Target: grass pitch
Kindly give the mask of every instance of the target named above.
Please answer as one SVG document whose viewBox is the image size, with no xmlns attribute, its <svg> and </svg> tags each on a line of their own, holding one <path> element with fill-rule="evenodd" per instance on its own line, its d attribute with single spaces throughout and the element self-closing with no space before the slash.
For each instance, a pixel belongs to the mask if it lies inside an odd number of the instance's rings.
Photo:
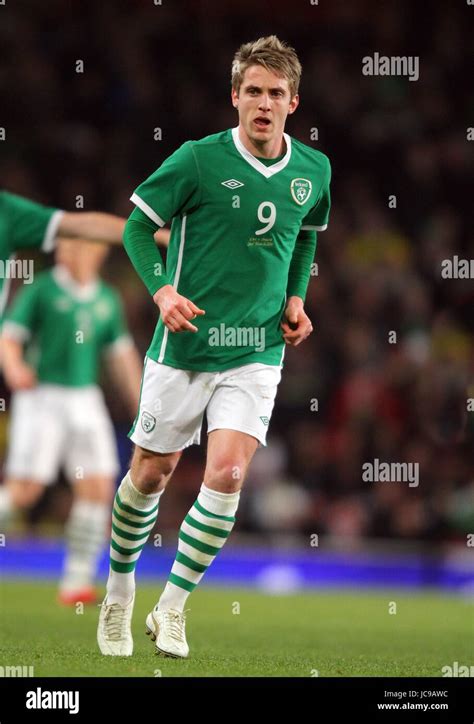
<svg viewBox="0 0 474 724">
<path fill-rule="evenodd" d="M 471 664 L 474 645 L 474 602 L 434 594 L 412 595 L 393 593 L 314 592 L 289 595 L 272 595 L 241 589 L 210 589 L 204 584 L 188 598 L 187 636 L 191 651 L 188 660 L 176 660 L 155 655 L 155 648 L 144 632 L 144 619 L 161 593 L 162 586 L 139 585 L 133 618 L 134 656 L 127 658 L 103 657 L 96 647 L 96 629 L 99 610 L 97 606 L 86 606 L 82 614 L 56 604 L 56 586 L 51 583 L 28 582 L 22 581 L 0 582 L 0 666 L 34 666 L 34 676 L 112 676 L 116 677 L 243 676 L 287 677 L 392 676 L 401 677 L 442 676 L 442 667 L 457 661 L 461 665 Z M 391 603 L 396 603 L 396 613 L 389 612 Z"/>
</svg>

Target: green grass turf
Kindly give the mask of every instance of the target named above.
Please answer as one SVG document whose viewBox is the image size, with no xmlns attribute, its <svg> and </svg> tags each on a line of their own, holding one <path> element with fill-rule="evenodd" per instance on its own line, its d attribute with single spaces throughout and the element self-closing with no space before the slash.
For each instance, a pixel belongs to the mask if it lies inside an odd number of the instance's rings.
<svg viewBox="0 0 474 724">
<path fill-rule="evenodd" d="M 98 653 L 96 642 L 97 606 L 86 606 L 82 615 L 73 608 L 60 607 L 55 601 L 56 589 L 52 583 L 4 581 L 0 583 L 0 666 L 34 666 L 34 676 L 264 676 L 309 677 L 318 672 L 319 676 L 442 676 L 441 668 L 456 661 L 461 665 L 472 665 L 474 607 L 470 601 L 428 594 L 410 596 L 394 593 L 319 592 L 290 595 L 269 595 L 242 589 L 212 589 L 204 585 L 188 598 L 187 636 L 191 651 L 188 660 L 176 660 L 155 655 L 154 646 L 144 634 L 144 619 L 160 594 L 162 586 L 140 586 L 137 594 L 133 624 L 135 650 L 132 658 L 104 657 Z M 397 603 L 397 614 L 389 614 L 390 601 Z M 235 615 L 236 603 L 240 604 L 240 613 Z"/>
</svg>

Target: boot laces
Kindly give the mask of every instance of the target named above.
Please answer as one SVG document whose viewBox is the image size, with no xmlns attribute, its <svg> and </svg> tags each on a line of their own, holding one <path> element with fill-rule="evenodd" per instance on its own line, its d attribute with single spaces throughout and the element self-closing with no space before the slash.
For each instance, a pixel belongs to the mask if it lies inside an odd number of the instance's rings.
<svg viewBox="0 0 474 724">
<path fill-rule="evenodd" d="M 106 638 L 113 641 L 117 641 L 125 637 L 127 621 L 126 608 L 123 607 L 116 603 L 106 606 L 106 612 L 104 617 Z"/>
<path fill-rule="evenodd" d="M 185 640 L 185 624 L 187 611 L 180 612 L 173 609 L 169 609 L 164 612 L 165 623 L 167 632 L 169 636 L 181 642 Z"/>
</svg>

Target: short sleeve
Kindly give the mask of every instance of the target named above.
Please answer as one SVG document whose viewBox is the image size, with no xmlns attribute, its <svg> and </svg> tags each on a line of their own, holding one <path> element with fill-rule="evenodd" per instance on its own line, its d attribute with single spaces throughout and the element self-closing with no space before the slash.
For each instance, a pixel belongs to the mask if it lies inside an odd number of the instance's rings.
<svg viewBox="0 0 474 724">
<path fill-rule="evenodd" d="M 301 229 L 306 230 L 324 231 L 327 228 L 331 203 L 330 191 L 331 169 L 329 159 L 327 159 L 327 169 L 325 178 L 317 201 L 304 219 L 302 223 Z"/>
<path fill-rule="evenodd" d="M 3 212 L 7 216 L 8 224 L 9 245 L 12 251 L 20 249 L 39 248 L 46 252 L 54 250 L 57 231 L 63 212 L 59 210 L 45 206 L 19 196 L 5 192 L 3 200 Z"/>
<path fill-rule="evenodd" d="M 188 141 L 167 158 L 159 168 L 141 184 L 137 188 L 131 197 L 132 202 L 160 227 L 171 220 L 175 216 L 188 211 L 198 204 L 200 188 L 198 168 L 191 141 Z"/>
<path fill-rule="evenodd" d="M 4 335 L 14 339 L 19 342 L 23 343 L 29 340 L 35 330 L 38 320 L 40 300 L 40 283 L 37 281 L 31 284 L 23 286 L 16 295 L 12 304 L 6 313 L 2 329 Z"/>
</svg>

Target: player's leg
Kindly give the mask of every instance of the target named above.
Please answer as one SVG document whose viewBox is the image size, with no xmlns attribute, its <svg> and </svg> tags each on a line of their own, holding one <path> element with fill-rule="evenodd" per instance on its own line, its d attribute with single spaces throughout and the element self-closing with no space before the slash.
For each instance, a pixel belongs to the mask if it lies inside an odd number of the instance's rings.
<svg viewBox="0 0 474 724">
<path fill-rule="evenodd" d="M 66 605 L 73 605 L 78 602 L 91 603 L 96 601 L 95 579 L 100 558 L 108 536 L 108 526 L 114 487 L 114 477 L 107 475 L 91 475 L 74 480 L 73 489 L 74 496 L 69 516 L 65 527 L 66 553 L 63 572 L 59 586 L 59 601 Z"/>
<path fill-rule="evenodd" d="M 114 655 L 129 655 L 132 651 L 130 624 L 135 588 L 134 571 L 144 545 L 154 526 L 158 514 L 159 500 L 179 460 L 182 450 L 193 443 L 199 443 L 203 415 L 210 393 L 200 374 L 172 368 L 146 358 L 143 376 L 139 410 L 130 435 L 136 446 L 130 470 L 121 483 L 114 502 L 110 554 L 110 570 L 106 596 L 99 621 L 98 640 L 102 653 Z M 108 637 L 107 628 L 118 634 L 115 642 Z"/>
<path fill-rule="evenodd" d="M 281 374 L 280 368 L 259 364 L 253 364 L 219 373 L 215 377 L 215 386 L 207 407 L 208 434 L 207 463 L 203 482 L 198 497 L 185 518 L 179 531 L 178 550 L 165 590 L 147 620 L 147 627 L 157 639 L 156 645 L 159 651 L 176 656 L 187 656 L 188 650 L 185 635 L 184 606 L 189 595 L 200 581 L 228 538 L 234 525 L 241 489 L 251 460 L 259 444 L 265 445 L 268 427 Z"/>
<path fill-rule="evenodd" d="M 187 657 L 189 650 L 185 635 L 185 620 L 184 607 L 187 598 L 197 585 L 224 545 L 232 530 L 239 501 L 240 491 L 248 467 L 259 442 L 249 435 L 235 430 L 219 429 L 209 433 L 206 470 L 203 483 L 196 500 L 183 521 L 179 532 L 178 551 L 165 588 L 157 604 L 147 618 L 147 631 L 152 637 L 159 652 L 170 656 Z"/>
<path fill-rule="evenodd" d="M 160 498 L 177 465 L 181 455 L 181 451 L 170 453 L 156 453 L 136 446 L 133 457 L 130 470 L 122 481 L 116 493 L 112 514 L 112 525 L 110 555 L 110 570 L 107 585 L 107 599 L 109 603 L 127 604 L 135 593 L 135 569 L 142 550 L 156 522 L 158 515 Z"/>
<path fill-rule="evenodd" d="M 4 488 L 8 497 L 9 507 L 9 512 L 19 511 L 24 511 L 29 509 L 35 505 L 43 495 L 45 486 L 39 481 L 28 478 L 22 478 L 8 477 L 4 483 Z"/>
<path fill-rule="evenodd" d="M 25 500 L 25 505 L 21 506 L 23 499 L 28 497 L 23 483 L 27 484 L 31 475 L 31 467 L 26 465 L 31 456 L 31 445 L 27 442 L 25 432 L 25 425 L 31 427 L 30 415 L 32 411 L 33 394 L 29 392 L 18 392 L 12 395 L 11 402 L 11 415 L 7 456 L 5 468 L 5 481 L 0 487 L 0 533 L 6 532 L 13 518 L 17 507 L 29 507 Z"/>
<path fill-rule="evenodd" d="M 268 427 L 281 374 L 280 368 L 261 364 L 251 364 L 221 373 L 217 376 L 217 383 L 207 407 L 208 433 L 207 465 L 199 496 L 186 517 L 180 530 L 178 553 L 167 584 L 159 603 L 158 607 L 170 607 L 182 611 L 188 595 L 195 587 L 227 539 L 232 529 L 239 500 L 239 494 L 250 462 L 259 444 L 265 445 Z"/>
<path fill-rule="evenodd" d="M 178 462 L 183 449 L 199 440 L 204 410 L 208 398 L 198 374 L 162 365 L 147 357 L 144 366 L 139 410 L 129 437 L 136 445 L 131 468 L 121 483 L 114 502 L 110 556 L 110 573 L 107 588 L 107 600 L 125 606 L 135 591 L 134 571 L 142 549 L 156 521 L 160 497 Z"/>
<path fill-rule="evenodd" d="M 53 482 L 57 474 L 63 439 L 63 433 L 55 412 L 55 402 L 41 386 L 34 389 L 18 392 L 12 396 L 9 441 L 5 469 L 5 481 L 0 490 L 0 533 L 7 528 L 15 511 L 31 508 L 43 494 L 45 486 Z"/>
<path fill-rule="evenodd" d="M 203 482 L 196 500 L 186 516 L 180 528 L 177 555 L 167 583 L 158 604 L 158 608 L 172 608 L 183 612 L 187 598 L 202 578 L 229 536 L 234 524 L 239 501 L 240 493 L 249 464 L 258 446 L 258 441 L 251 436 L 236 430 L 220 429 L 211 432 L 208 437 L 207 460 Z"/>
<path fill-rule="evenodd" d="M 203 415 L 210 393 L 203 383 L 203 375 L 173 368 L 146 358 L 143 376 L 139 411 L 129 436 L 136 445 L 131 468 L 119 487 L 115 500 L 112 525 L 110 572 L 108 592 L 112 601 L 123 604 L 129 599 L 134 590 L 134 570 L 144 544 L 156 520 L 160 497 L 178 462 L 183 449 L 194 443 L 199 443 Z"/>
<path fill-rule="evenodd" d="M 112 529 L 110 545 L 110 565 L 106 596 L 102 604 L 97 633 L 97 639 L 100 650 L 104 655 L 127 656 L 133 654 L 133 641 L 131 633 L 131 624 L 135 595 L 135 568 L 144 546 L 157 520 L 160 498 L 179 460 L 181 452 L 167 453 L 162 454 L 148 451 L 137 446 L 134 452 L 131 469 L 123 479 L 115 496 L 112 515 Z"/>
<path fill-rule="evenodd" d="M 91 603 L 95 598 L 94 582 L 98 564 L 108 538 L 108 527 L 115 480 L 120 469 L 114 431 L 99 387 L 83 388 L 70 388 L 63 391 L 62 400 L 61 420 L 67 434 L 67 444 L 64 448 L 62 459 L 67 477 L 73 489 L 73 500 L 65 528 L 66 550 L 63 572 L 59 586 L 59 599 L 62 603 L 71 605 L 78 601 Z"/>
</svg>

